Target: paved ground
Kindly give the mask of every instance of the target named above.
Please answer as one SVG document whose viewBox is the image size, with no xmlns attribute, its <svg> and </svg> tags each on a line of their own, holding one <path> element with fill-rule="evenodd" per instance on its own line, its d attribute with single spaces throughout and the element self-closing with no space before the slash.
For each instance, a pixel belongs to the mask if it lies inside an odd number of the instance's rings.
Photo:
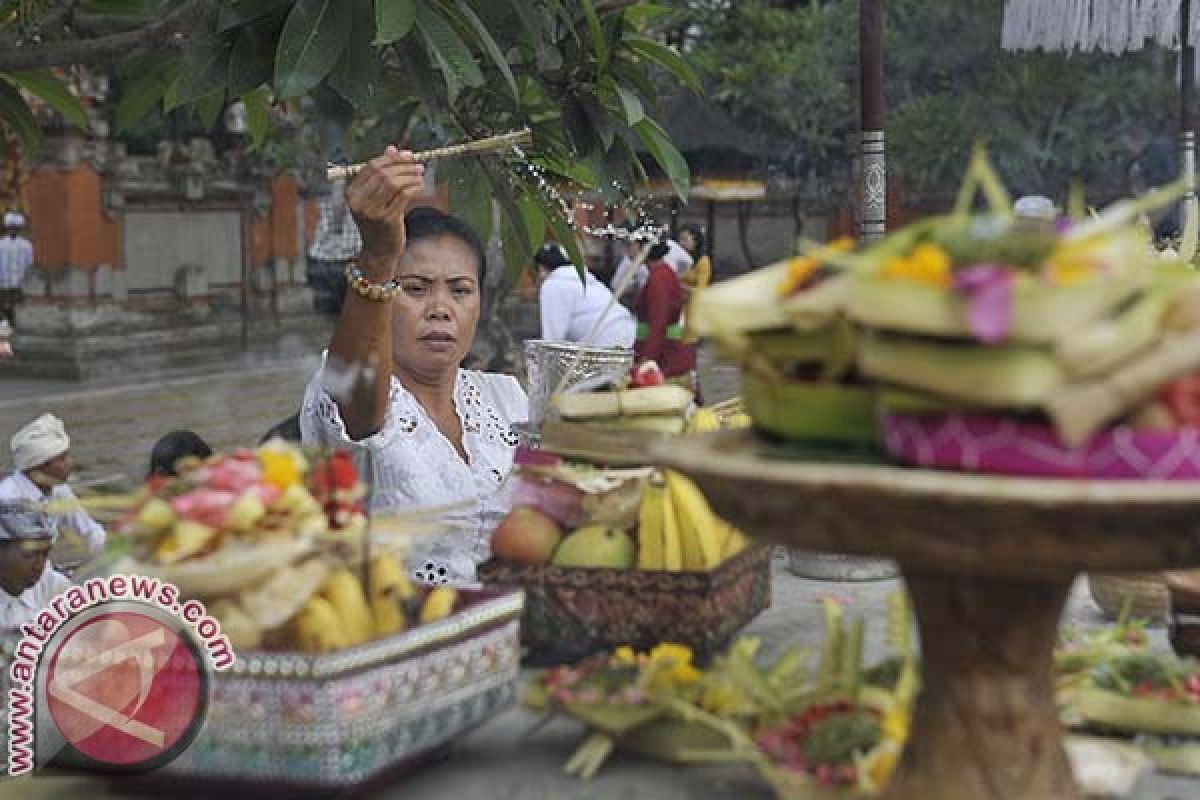
<svg viewBox="0 0 1200 800">
<path fill-rule="evenodd" d="M 90 478 L 118 472 L 137 477 L 144 470 L 150 447 L 158 435 L 179 427 L 192 428 L 220 449 L 252 444 L 272 425 L 294 411 L 314 361 L 141 381 L 132 375 L 128 386 L 90 387 L 44 383 L 0 383 L 0 443 L 4 443 L 15 428 L 42 411 L 54 411 L 66 420 L 75 441 L 75 451 Z M 580 728 L 568 723 L 557 723 L 527 736 L 536 719 L 519 709 L 499 717 L 462 741 L 446 759 L 379 793 L 379 797 L 413 800 L 448 798 L 455 800 L 557 800 L 561 798 L 639 800 L 662 800 L 735 797 L 750 800 L 769 796 L 751 775 L 730 769 L 678 769 L 618 756 L 587 785 L 563 775 L 561 768 L 579 741 Z M 773 605 L 751 624 L 746 633 L 761 636 L 768 651 L 777 651 L 793 642 L 817 642 L 821 624 L 817 599 L 830 593 L 845 597 L 869 620 L 868 656 L 875 659 L 881 652 L 883 600 L 898 585 L 893 581 L 862 584 L 823 583 L 798 579 L 776 564 Z M 106 786 L 92 779 L 42 779 L 29 783 L 0 782 L 0 797 L 68 800 L 133 796 L 119 786 Z M 1200 797 L 1200 782 L 1151 775 L 1140 783 L 1134 800 L 1182 800 Z M 708 400 L 717 401 L 737 393 L 736 372 L 705 359 L 702 374 Z M 1104 623 L 1081 585 L 1073 595 L 1067 618 L 1069 624 L 1092 625 Z M 1155 636 L 1161 647 L 1165 640 L 1160 630 Z"/>
</svg>

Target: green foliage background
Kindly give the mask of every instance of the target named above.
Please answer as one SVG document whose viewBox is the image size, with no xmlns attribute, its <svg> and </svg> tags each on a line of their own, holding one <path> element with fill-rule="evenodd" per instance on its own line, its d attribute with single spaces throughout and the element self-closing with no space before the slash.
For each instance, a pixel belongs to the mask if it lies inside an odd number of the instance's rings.
<svg viewBox="0 0 1200 800">
<path fill-rule="evenodd" d="M 1177 101 L 1174 52 L 1148 51 L 1117 57 L 1089 54 L 1005 53 L 1000 46 L 1003 0 L 887 0 L 886 73 L 889 167 L 919 203 L 938 205 L 956 189 L 974 141 L 985 140 L 1002 176 L 1015 192 L 1062 196 L 1073 177 L 1083 180 L 1090 199 L 1101 201 L 1129 192 L 1128 166 L 1153 135 L 1174 135 Z M 733 113 L 743 126 L 793 143 L 790 149 L 778 154 L 778 163 L 799 176 L 812 170 L 830 188 L 836 188 L 857 128 L 857 0 L 818 0 L 787 3 L 741 0 L 735 3 L 693 2 L 690 19 L 701 30 L 693 55 L 705 71 L 709 97 Z"/>
</svg>

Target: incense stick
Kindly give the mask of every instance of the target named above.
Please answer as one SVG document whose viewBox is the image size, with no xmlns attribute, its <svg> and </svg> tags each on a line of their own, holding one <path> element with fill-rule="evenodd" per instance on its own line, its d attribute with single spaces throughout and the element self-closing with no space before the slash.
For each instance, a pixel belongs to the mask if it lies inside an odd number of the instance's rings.
<svg viewBox="0 0 1200 800">
<path fill-rule="evenodd" d="M 532 140 L 532 133 L 528 127 L 521 130 L 449 146 L 413 153 L 413 159 L 420 163 L 439 159 L 471 154 L 480 154 L 503 150 L 516 146 L 529 144 Z M 331 166 L 327 168 L 326 175 L 329 181 L 352 178 L 366 166 L 363 162 L 346 166 Z"/>
</svg>

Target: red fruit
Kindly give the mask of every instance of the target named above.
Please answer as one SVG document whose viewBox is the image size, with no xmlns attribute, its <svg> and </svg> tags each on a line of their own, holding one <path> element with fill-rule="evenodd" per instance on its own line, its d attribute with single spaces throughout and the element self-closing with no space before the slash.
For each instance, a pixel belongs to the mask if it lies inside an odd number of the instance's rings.
<svg viewBox="0 0 1200 800">
<path fill-rule="evenodd" d="M 665 383 L 665 377 L 657 363 L 653 361 L 645 361 L 638 365 L 634 368 L 631 377 L 631 386 L 638 388 L 657 386 L 661 385 Z"/>
<path fill-rule="evenodd" d="M 548 564 L 563 535 L 562 530 L 554 519 L 538 510 L 530 507 L 517 507 L 509 514 L 492 535 L 491 544 L 492 551 L 498 558 L 511 563 L 526 565 Z"/>
<path fill-rule="evenodd" d="M 311 474 L 312 490 L 318 497 L 322 497 L 331 490 L 352 489 L 358 485 L 359 479 L 355 466 L 348 452 L 344 451 L 336 451 L 324 461 L 315 465 Z"/>
<path fill-rule="evenodd" d="M 1200 373 L 1193 373 L 1176 380 L 1169 384 L 1162 390 L 1161 397 L 1175 421 L 1179 425 L 1189 427 L 1200 427 Z"/>
</svg>

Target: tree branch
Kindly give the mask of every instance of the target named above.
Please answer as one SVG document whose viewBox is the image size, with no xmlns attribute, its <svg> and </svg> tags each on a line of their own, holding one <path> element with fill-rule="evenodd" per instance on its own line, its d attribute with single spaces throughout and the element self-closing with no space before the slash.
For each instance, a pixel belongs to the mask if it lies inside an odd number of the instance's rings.
<svg viewBox="0 0 1200 800">
<path fill-rule="evenodd" d="M 117 56 L 125 56 L 146 46 L 167 47 L 179 46 L 175 36 L 186 30 L 195 17 L 208 6 L 209 0 L 187 0 L 169 13 L 139 28 L 129 31 L 86 39 L 42 44 L 25 44 L 0 50 L 0 71 L 14 71 L 79 64 L 89 65 Z"/>
</svg>

